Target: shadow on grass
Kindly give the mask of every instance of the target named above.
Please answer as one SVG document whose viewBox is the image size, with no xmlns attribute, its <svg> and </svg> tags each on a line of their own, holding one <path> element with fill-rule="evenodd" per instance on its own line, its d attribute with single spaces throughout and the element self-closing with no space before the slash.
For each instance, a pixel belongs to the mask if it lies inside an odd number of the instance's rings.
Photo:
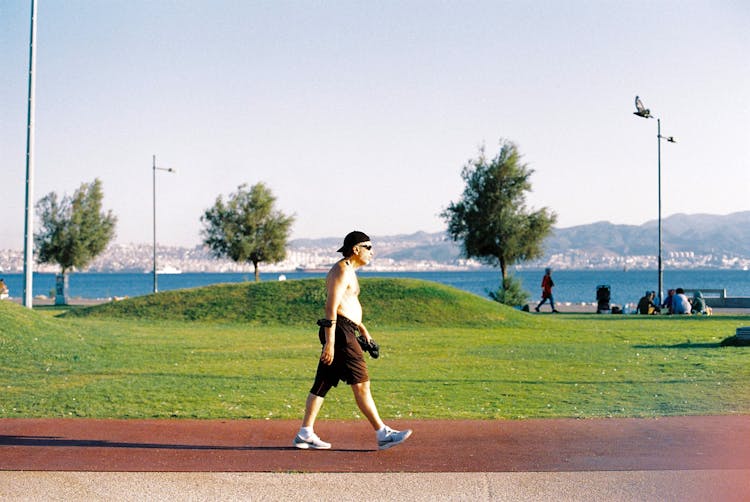
<svg viewBox="0 0 750 502">
<path fill-rule="evenodd" d="M 481 384 L 488 385 L 496 384 L 508 386 L 523 385 L 543 387 L 548 386 L 576 386 L 583 385 L 609 387 L 621 387 L 656 384 L 661 385 L 709 383 L 714 383 L 715 379 L 705 378 L 683 378 L 643 380 L 630 379 L 613 381 L 613 380 L 522 380 L 498 379 L 446 379 L 437 378 L 433 379 L 379 379 L 379 382 L 394 383 L 398 382 L 419 385 L 427 384 L 448 387 L 457 387 L 461 385 L 477 385 Z"/>
<path fill-rule="evenodd" d="M 633 348 L 646 349 L 667 349 L 671 348 L 680 349 L 696 349 L 717 348 L 732 347 L 730 346 L 741 347 L 750 346 L 750 340 L 746 339 L 741 339 L 736 336 L 731 336 L 717 343 L 702 342 L 698 343 L 688 341 L 684 343 L 668 345 L 659 345 L 655 344 L 641 345 L 634 345 Z"/>
<path fill-rule="evenodd" d="M 644 345 L 633 345 L 633 348 L 642 349 L 695 349 L 718 348 L 722 348 L 722 343 L 718 342 L 689 342 L 667 345 L 652 344 Z"/>
</svg>

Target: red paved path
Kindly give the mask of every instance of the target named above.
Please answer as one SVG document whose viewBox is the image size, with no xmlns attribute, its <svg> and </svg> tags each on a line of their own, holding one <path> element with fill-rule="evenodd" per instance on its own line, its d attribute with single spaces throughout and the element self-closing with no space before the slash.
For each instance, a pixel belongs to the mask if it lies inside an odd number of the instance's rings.
<svg viewBox="0 0 750 502">
<path fill-rule="evenodd" d="M 0 419 L 0 470 L 80 471 L 355 472 L 529 472 L 736 469 L 750 469 L 750 416 L 675 417 L 652 419 L 576 419 L 469 421 L 391 421 L 393 427 L 414 429 L 414 434 L 405 444 L 383 452 L 375 450 L 374 436 L 365 421 L 319 421 L 315 430 L 322 437 L 334 444 L 330 451 L 301 451 L 292 447 L 291 442 L 299 425 L 298 421 L 235 420 L 227 421 L 175 420 L 11 419 Z"/>
</svg>

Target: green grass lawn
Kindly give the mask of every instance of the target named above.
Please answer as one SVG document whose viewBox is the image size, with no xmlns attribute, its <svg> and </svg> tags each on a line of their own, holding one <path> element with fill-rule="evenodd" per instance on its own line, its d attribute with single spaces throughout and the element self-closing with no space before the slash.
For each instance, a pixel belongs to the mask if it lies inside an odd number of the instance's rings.
<svg viewBox="0 0 750 502">
<path fill-rule="evenodd" d="M 436 418 L 629 417 L 702 414 L 750 413 L 750 347 L 722 347 L 719 342 L 734 334 L 736 327 L 750 325 L 750 316 L 652 317 L 580 314 L 530 315 L 446 286 L 414 280 L 364 279 L 362 300 L 371 334 L 381 345 L 381 358 L 368 361 L 374 397 L 384 418 L 432 419 Z M 0 417 L 193 418 L 300 418 L 320 351 L 315 320 L 322 316 L 323 282 L 319 280 L 217 286 L 151 295 L 90 308 L 28 310 L 8 302 L 0 302 Z M 341 384 L 328 395 L 320 418 L 359 418 L 349 386 Z"/>
</svg>

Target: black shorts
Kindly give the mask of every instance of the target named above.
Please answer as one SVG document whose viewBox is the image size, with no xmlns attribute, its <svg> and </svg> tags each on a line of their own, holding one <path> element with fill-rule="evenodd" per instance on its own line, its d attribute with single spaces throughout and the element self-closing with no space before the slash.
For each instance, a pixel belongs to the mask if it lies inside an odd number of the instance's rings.
<svg viewBox="0 0 750 502">
<path fill-rule="evenodd" d="M 333 361 L 329 366 L 319 361 L 314 384 L 310 392 L 323 398 L 329 389 L 338 385 L 339 381 L 343 381 L 350 385 L 369 381 L 369 376 L 362 349 L 357 340 L 357 325 L 347 318 L 339 315 L 335 327 L 334 357 Z M 325 342 L 325 328 L 321 327 L 319 331 L 319 339 L 323 345 Z"/>
</svg>

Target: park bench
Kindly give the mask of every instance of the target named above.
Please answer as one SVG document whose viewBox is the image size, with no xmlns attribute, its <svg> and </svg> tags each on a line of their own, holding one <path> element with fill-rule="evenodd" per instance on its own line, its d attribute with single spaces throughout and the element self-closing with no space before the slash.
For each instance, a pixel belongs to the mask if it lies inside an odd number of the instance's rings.
<svg viewBox="0 0 750 502">
<path fill-rule="evenodd" d="M 689 297 L 693 297 L 694 293 L 700 291 L 705 299 L 710 298 L 718 298 L 724 300 L 727 296 L 726 289 L 712 289 L 690 288 L 684 288 L 685 294 Z"/>
<path fill-rule="evenodd" d="M 692 297 L 696 291 L 700 291 L 703 295 L 706 305 L 712 308 L 750 308 L 750 298 L 746 297 L 728 297 L 725 289 L 714 289 L 688 288 L 684 288 L 685 293 L 688 297 Z"/>
</svg>

